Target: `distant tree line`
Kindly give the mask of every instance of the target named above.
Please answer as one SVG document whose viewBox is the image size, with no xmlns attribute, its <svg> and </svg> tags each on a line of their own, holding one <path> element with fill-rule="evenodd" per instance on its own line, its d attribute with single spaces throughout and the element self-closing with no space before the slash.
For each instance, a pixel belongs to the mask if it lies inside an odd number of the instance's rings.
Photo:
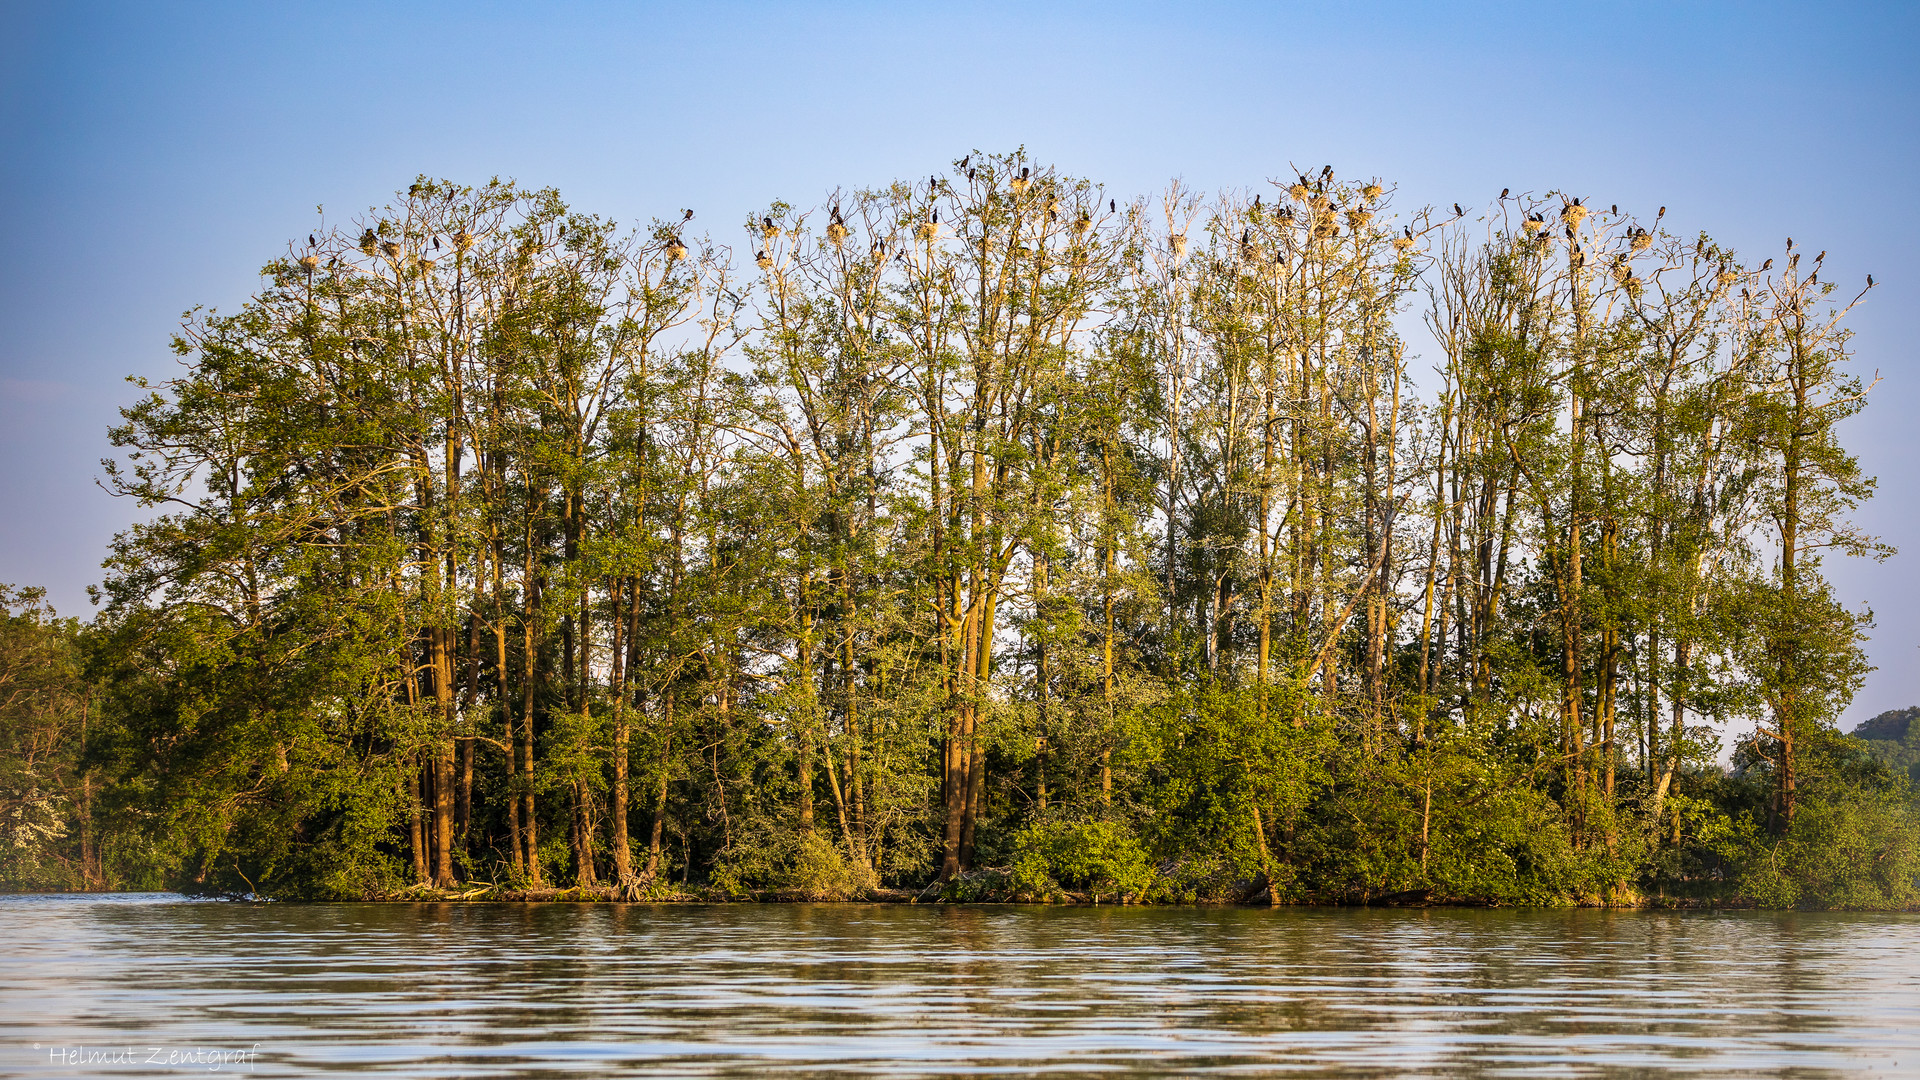
<svg viewBox="0 0 1920 1080">
<path fill-rule="evenodd" d="M 1883 712 L 1858 726 L 1852 734 L 1865 741 L 1868 751 L 1896 772 L 1905 773 L 1913 786 L 1920 787 L 1920 725 L 1913 722 L 1920 717 L 1920 706 Z"/>
<path fill-rule="evenodd" d="M 1864 614 L 1842 607 L 1819 572 L 1825 554 L 1889 555 L 1848 518 L 1873 487 L 1836 433 L 1866 400 L 1841 321 L 1864 291 L 1823 278 L 1824 255 L 1793 246 L 1755 266 L 1707 239 L 1558 193 L 1396 215 L 1385 185 L 1319 170 L 1251 191 L 1127 200 L 1018 155 L 969 155 L 934 177 L 835 194 L 811 211 L 776 202 L 712 237 L 685 210 L 634 231 L 505 182 L 471 188 L 423 178 L 389 206 L 294 242 L 239 311 L 191 313 L 175 343 L 183 369 L 124 410 L 105 483 L 156 512 L 116 537 L 90 628 L 13 615 L 71 658 L 59 715 L 89 717 L 59 777 L 68 883 L 150 883 L 297 898 L 571 886 L 636 898 L 688 893 L 854 896 L 945 881 L 945 896 L 1621 902 L 1657 895 L 1875 907 L 1911 903 L 1920 866 L 1920 817 L 1905 778 L 1833 727 L 1864 675 Z M 1419 317 L 1438 351 L 1417 363 L 1401 335 Z M 15 885 L 56 863 L 15 854 Z M 1741 732 L 1731 769 L 1717 765 L 1721 731 Z"/>
</svg>

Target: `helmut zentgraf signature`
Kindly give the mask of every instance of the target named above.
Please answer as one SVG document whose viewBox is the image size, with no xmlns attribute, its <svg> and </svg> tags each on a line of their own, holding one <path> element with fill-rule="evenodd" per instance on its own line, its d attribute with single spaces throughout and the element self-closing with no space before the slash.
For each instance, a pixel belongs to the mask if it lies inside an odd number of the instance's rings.
<svg viewBox="0 0 1920 1080">
<path fill-rule="evenodd" d="M 243 1048 L 157 1046 L 132 1044 L 121 1046 L 54 1046 L 47 1049 L 49 1065 L 72 1067 L 99 1067 L 156 1065 L 178 1067 L 199 1067 L 211 1072 L 244 1069 L 251 1072 L 257 1059 L 258 1043 Z M 43 1049 L 41 1044 L 35 1044 L 35 1050 Z"/>
</svg>

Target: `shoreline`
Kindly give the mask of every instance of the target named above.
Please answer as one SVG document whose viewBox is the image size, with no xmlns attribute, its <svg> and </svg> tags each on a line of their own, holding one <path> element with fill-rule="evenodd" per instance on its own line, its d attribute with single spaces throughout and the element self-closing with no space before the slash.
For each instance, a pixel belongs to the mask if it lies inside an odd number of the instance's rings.
<svg viewBox="0 0 1920 1080">
<path fill-rule="evenodd" d="M 478 888 L 437 889 L 421 887 L 383 895 L 344 899 L 312 900 L 262 898 L 249 895 L 198 895 L 164 891 L 156 894 L 186 899 L 251 904 L 451 904 L 474 905 L 554 904 L 635 906 L 706 906 L 820 904 L 963 907 L 1073 907 L 1302 909 L 1493 910 L 1531 911 L 1586 910 L 1673 912 L 1755 911 L 1902 914 L 1920 913 L 1920 904 L 1899 908 L 1825 907 L 1768 908 L 1741 898 L 1646 897 L 1631 901 L 1584 900 L 1560 904 L 1520 905 L 1468 899 L 1426 899 L 1397 894 L 1367 899 L 1272 901 L 1257 898 L 1178 901 L 1106 899 L 1083 892 L 1064 892 L 1049 898 L 948 898 L 898 889 L 879 888 L 853 895 L 835 895 L 797 890 L 762 890 L 743 895 L 686 892 L 622 895 L 611 886 L 502 889 L 482 883 Z M 62 892 L 0 893 L 0 898 L 34 896 L 61 897 L 142 895 L 140 890 L 74 890 Z"/>
</svg>

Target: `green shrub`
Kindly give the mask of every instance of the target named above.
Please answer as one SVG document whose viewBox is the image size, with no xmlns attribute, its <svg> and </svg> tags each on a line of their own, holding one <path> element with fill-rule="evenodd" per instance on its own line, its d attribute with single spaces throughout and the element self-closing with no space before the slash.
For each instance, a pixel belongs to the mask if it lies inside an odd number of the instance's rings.
<svg viewBox="0 0 1920 1080">
<path fill-rule="evenodd" d="M 1146 853 L 1131 830 L 1118 822 L 1096 820 L 1088 821 L 1044 821 L 1030 824 L 1015 834 L 1012 844 L 1015 853 L 1010 872 L 1016 892 L 1032 898 L 1048 897 L 1067 890 L 1126 898 L 1141 895 L 1153 878 L 1153 869 Z"/>
<path fill-rule="evenodd" d="M 854 860 L 820 831 L 791 831 L 781 830 L 742 839 L 716 860 L 711 882 L 718 891 L 727 896 L 745 896 L 764 891 L 793 893 L 816 899 L 848 899 L 872 889 L 876 884 L 872 872 Z"/>
<path fill-rule="evenodd" d="M 1739 868 L 1738 887 L 1741 894 L 1764 908 L 1900 909 L 1920 902 L 1920 815 L 1902 791 L 1855 790 L 1830 790 L 1801 802 L 1788 833 L 1776 838 L 1764 834 L 1750 814 L 1744 814 L 1719 842 L 1720 850 Z"/>
</svg>

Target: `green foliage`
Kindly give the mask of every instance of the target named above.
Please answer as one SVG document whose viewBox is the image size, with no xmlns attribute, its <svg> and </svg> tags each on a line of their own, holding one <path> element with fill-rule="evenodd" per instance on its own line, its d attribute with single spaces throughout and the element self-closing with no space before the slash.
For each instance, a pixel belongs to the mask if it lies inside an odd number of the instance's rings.
<svg viewBox="0 0 1920 1080">
<path fill-rule="evenodd" d="M 0 885 L 15 888 L 165 882 L 191 891 L 305 898 L 451 894 L 466 881 L 611 887 L 623 895 L 853 897 L 887 887 L 965 900 L 1081 896 L 1196 902 L 1623 904 L 1643 895 L 1810 905 L 1898 906 L 1912 897 L 1914 724 L 1866 751 L 1831 730 L 1864 677 L 1867 613 L 1840 606 L 1818 568 L 1822 552 L 1888 553 L 1847 519 L 1873 487 L 1838 437 L 1863 400 L 1829 288 L 1795 257 L 1750 273 L 1724 249 L 1550 195 L 1506 201 L 1519 230 L 1395 217 L 1387 184 L 1321 172 L 1254 197 L 1168 192 L 1135 204 L 1016 153 L 968 155 L 943 177 L 843 192 L 815 211 L 777 201 L 745 220 L 752 270 L 683 215 L 622 228 L 541 191 L 420 179 L 390 204 L 292 247 L 236 313 L 191 313 L 174 342 L 183 370 L 124 409 L 106 483 L 151 512 L 114 539 L 94 625 L 55 621 L 31 594 L 7 592 L 0 657 Z M 1399 331 L 1420 295 L 1438 353 L 1418 359 Z M 1740 737 L 1733 771 L 1716 758 L 1725 733 Z"/>
<path fill-rule="evenodd" d="M 1912 789 L 1920 790 L 1920 723 L 1912 722 L 1920 716 L 1920 707 L 1885 712 L 1860 725 L 1853 733 L 1855 738 L 1862 740 L 1868 752 L 1896 773 L 1905 774 Z"/>
<path fill-rule="evenodd" d="M 877 885 L 873 874 L 820 832 L 788 829 L 741 837 L 732 848 L 716 857 L 711 878 L 712 887 L 723 896 L 741 897 L 770 892 L 800 898 L 822 900 L 848 900 L 867 894 Z"/>
<path fill-rule="evenodd" d="M 1719 852 L 1738 869 L 1738 893 L 1762 907 L 1784 908 L 1903 909 L 1920 900 L 1920 845 L 1914 838 L 1920 819 L 1910 801 L 1879 795 L 1856 801 L 1806 800 L 1791 829 L 1783 836 L 1769 836 L 1750 813 L 1742 816 L 1719 840 Z"/>
<path fill-rule="evenodd" d="M 1852 733 L 1853 737 L 1871 742 L 1905 742 L 1915 728 L 1914 720 L 1920 719 L 1920 707 L 1885 711 L 1858 725 Z"/>
<path fill-rule="evenodd" d="M 1863 741 L 1826 731 L 1807 755 L 1806 788 L 1790 827 L 1778 836 L 1765 829 L 1759 812 L 1750 808 L 1710 837 L 1718 853 L 1734 868 L 1739 892 L 1764 907 L 1900 909 L 1920 902 L 1920 802 L 1905 778 L 1872 756 Z"/>
<path fill-rule="evenodd" d="M 1010 883 L 1018 895 L 1033 899 L 1051 898 L 1067 890 L 1120 899 L 1139 898 L 1153 879 L 1153 868 L 1138 838 L 1124 824 L 1109 820 L 1039 820 L 1024 826 L 1013 838 Z"/>
<path fill-rule="evenodd" d="M 79 674 L 82 630 L 74 620 L 60 620 L 43 603 L 44 592 L 0 584 L 0 889 L 15 891 L 72 889 L 94 882 L 100 872 L 97 857 L 76 834 L 85 826 L 88 792 L 81 755 L 88 704 Z"/>
</svg>

